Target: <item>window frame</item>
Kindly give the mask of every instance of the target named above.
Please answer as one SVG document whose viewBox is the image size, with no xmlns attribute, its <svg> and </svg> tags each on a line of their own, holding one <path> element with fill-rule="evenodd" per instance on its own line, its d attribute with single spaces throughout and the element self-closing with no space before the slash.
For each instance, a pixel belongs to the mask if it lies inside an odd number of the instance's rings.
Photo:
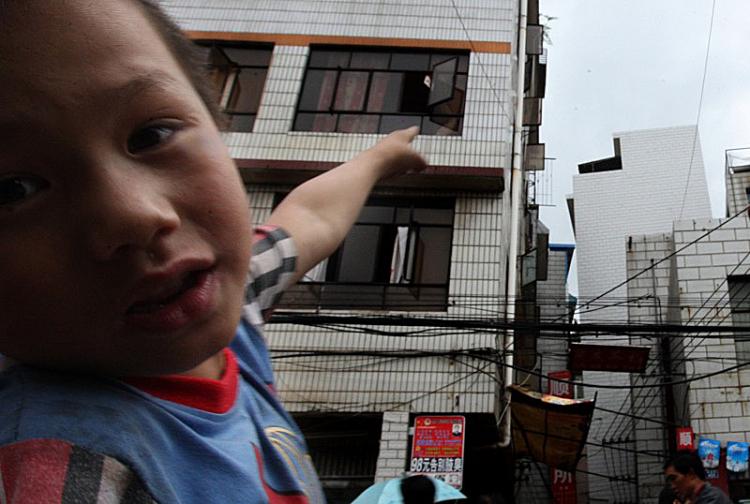
<svg viewBox="0 0 750 504">
<path fill-rule="evenodd" d="M 444 197 L 412 199 L 393 197 L 371 197 L 342 245 L 328 258 L 311 270 L 312 274 L 300 281 L 282 303 L 287 308 L 363 309 L 403 311 L 443 311 L 447 310 L 455 219 L 455 198 Z M 370 260 L 350 249 L 351 256 L 347 256 L 347 245 L 352 234 L 364 229 L 375 230 L 371 235 L 376 237 L 373 248 L 361 241 L 356 244 L 375 251 Z M 437 230 L 434 244 L 442 244 L 440 255 L 425 255 L 419 246 L 427 247 L 421 239 L 425 237 L 425 230 Z M 347 257 L 357 259 L 349 263 L 370 274 L 369 278 L 341 280 L 352 276 L 343 270 Z M 401 227 L 406 229 L 406 247 L 397 254 L 398 231 Z M 368 209 L 387 209 L 379 214 L 391 213 L 389 218 L 364 217 Z M 426 211 L 451 211 L 443 216 L 434 216 L 431 221 L 415 213 Z M 441 275 L 440 281 L 424 282 L 425 275 Z M 393 263 L 397 257 L 403 259 L 399 265 Z M 398 279 L 393 276 L 397 271 L 402 271 Z M 277 195 L 277 203 L 282 196 Z"/>
<path fill-rule="evenodd" d="M 292 126 L 293 131 L 383 134 L 412 125 L 420 126 L 420 135 L 461 136 L 463 132 L 470 53 L 468 51 L 408 48 L 311 45 Z M 451 62 L 455 62 L 450 96 L 434 97 L 435 69 L 442 68 Z M 354 98 L 357 103 L 348 104 L 339 99 L 342 88 L 341 79 L 355 73 L 360 75 L 359 79 L 364 82 L 364 90 Z M 404 105 L 407 89 L 412 90 L 409 103 L 420 102 L 410 111 Z M 354 63 L 355 59 L 365 60 L 368 54 L 373 56 L 370 63 Z M 445 88 L 445 82 L 451 78 L 443 72 L 439 83 Z M 407 67 L 411 57 L 420 66 L 413 68 Z M 425 84 L 424 93 L 420 93 L 420 82 Z M 376 98 L 384 103 L 374 105 Z M 378 56 L 384 57 L 384 61 L 377 61 Z"/>
</svg>

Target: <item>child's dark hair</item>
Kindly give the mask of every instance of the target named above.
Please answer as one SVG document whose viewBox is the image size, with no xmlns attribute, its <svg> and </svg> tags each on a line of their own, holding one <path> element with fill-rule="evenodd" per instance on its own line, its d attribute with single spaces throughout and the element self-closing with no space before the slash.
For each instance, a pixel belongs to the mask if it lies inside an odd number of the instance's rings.
<svg viewBox="0 0 750 504">
<path fill-rule="evenodd" d="M 207 75 L 205 63 L 201 61 L 200 53 L 195 44 L 185 37 L 181 30 L 153 0 L 136 0 L 143 10 L 146 16 L 160 36 L 186 75 L 208 109 L 217 125 L 221 128 L 227 120 L 220 109 L 217 92 Z"/>
<path fill-rule="evenodd" d="M 400 488 L 404 504 L 425 504 L 434 502 L 435 494 L 435 487 L 432 481 L 429 477 L 422 475 L 415 475 L 403 479 L 400 484 Z"/>
</svg>

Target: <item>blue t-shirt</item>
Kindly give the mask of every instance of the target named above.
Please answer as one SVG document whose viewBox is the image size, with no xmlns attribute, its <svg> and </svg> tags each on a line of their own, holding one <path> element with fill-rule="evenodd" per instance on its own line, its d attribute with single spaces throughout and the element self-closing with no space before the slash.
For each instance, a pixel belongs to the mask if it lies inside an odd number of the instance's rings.
<svg viewBox="0 0 750 504">
<path fill-rule="evenodd" d="M 222 380 L 206 380 L 179 376 L 135 379 L 124 381 L 77 376 L 16 365 L 0 374 L 0 498 L 0 502 L 136 502 L 184 503 L 229 502 L 306 504 L 325 501 L 301 433 L 275 395 L 268 351 L 258 328 L 288 282 L 294 269 L 294 250 L 290 240 L 281 230 L 266 230 L 254 249 L 245 310 L 235 338 L 225 353 L 227 365 Z"/>
</svg>

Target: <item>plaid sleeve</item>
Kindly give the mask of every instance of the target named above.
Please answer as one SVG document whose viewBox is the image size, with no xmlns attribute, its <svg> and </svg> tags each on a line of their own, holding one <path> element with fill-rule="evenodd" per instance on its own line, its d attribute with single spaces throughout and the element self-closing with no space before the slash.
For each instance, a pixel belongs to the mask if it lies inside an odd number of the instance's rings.
<svg viewBox="0 0 750 504">
<path fill-rule="evenodd" d="M 291 238 L 286 232 L 279 228 L 270 226 L 256 227 L 248 283 L 246 290 L 246 301 L 245 314 L 256 324 L 268 319 L 284 290 L 291 284 L 296 266 L 297 253 Z M 262 320 L 256 320 L 259 315 Z"/>
<path fill-rule="evenodd" d="M 29 504 L 33 503 L 88 504 L 100 504 L 126 502 L 136 504 L 151 504 L 155 503 L 138 477 L 124 465 L 113 458 L 89 451 L 61 440 L 35 439 L 15 443 L 0 447 L 0 503 Z"/>
</svg>

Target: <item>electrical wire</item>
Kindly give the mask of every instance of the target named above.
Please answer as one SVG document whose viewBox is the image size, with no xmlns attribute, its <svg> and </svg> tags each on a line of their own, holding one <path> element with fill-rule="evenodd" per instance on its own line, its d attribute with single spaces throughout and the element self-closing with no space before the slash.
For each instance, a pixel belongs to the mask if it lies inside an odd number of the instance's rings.
<svg viewBox="0 0 750 504">
<path fill-rule="evenodd" d="M 698 133 L 698 128 L 700 121 L 704 95 L 710 51 L 716 6 L 716 0 L 713 0 L 706 48 L 701 86 L 700 90 L 696 121 L 696 130 L 693 141 L 691 152 L 690 162 L 688 166 L 688 171 L 685 184 L 685 189 L 683 194 L 679 217 L 681 219 L 683 215 L 684 208 L 687 196 L 696 148 Z"/>
</svg>

